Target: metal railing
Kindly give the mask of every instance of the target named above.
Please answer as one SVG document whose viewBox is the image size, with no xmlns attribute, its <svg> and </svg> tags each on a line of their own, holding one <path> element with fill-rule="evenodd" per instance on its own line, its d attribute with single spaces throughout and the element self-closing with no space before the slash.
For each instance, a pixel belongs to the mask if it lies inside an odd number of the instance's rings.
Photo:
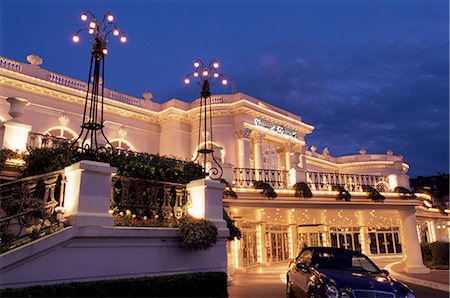
<svg viewBox="0 0 450 298">
<path fill-rule="evenodd" d="M 112 181 L 111 209 L 116 209 L 117 212 L 125 212 L 127 209 L 138 216 L 156 217 L 154 215 L 162 216 L 162 219 L 170 219 L 172 216 L 179 220 L 185 214 L 187 205 L 189 201 L 189 195 L 184 184 L 173 183 L 156 181 L 144 179 L 119 176 L 113 176 Z"/>
<path fill-rule="evenodd" d="M 58 205 L 62 206 L 65 190 L 65 185 L 66 181 L 63 170 L 53 172 L 29 177 L 6 183 L 0 185 L 0 232 L 2 240 L 2 247 L 7 244 L 11 245 L 21 243 L 28 238 L 36 238 L 48 233 L 53 228 L 59 224 L 59 217 L 54 210 Z"/>
<path fill-rule="evenodd" d="M 33 132 L 30 132 L 28 138 L 27 147 L 34 148 L 54 148 L 61 144 L 70 142 L 65 138 L 49 135 L 42 134 Z"/>
<path fill-rule="evenodd" d="M 287 180 L 288 182 L 288 173 L 286 170 L 268 169 L 237 168 L 234 168 L 233 186 L 237 188 L 253 188 L 255 182 L 260 181 L 270 184 L 274 189 L 287 189 L 288 187 Z"/>
<path fill-rule="evenodd" d="M 347 191 L 352 192 L 363 192 L 363 186 L 371 186 L 378 190 L 378 191 L 385 192 L 389 191 L 389 187 L 387 181 L 387 177 L 383 176 L 373 175 L 347 174 L 336 173 L 318 172 L 312 172 L 306 171 L 306 181 L 311 190 L 326 191 L 331 191 L 333 186 L 340 186 L 344 187 Z"/>
</svg>

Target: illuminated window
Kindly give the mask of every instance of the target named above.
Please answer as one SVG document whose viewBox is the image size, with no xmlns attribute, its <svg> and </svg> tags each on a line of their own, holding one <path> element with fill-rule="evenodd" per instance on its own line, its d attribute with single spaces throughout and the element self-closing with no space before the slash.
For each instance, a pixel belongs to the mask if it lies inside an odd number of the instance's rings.
<svg viewBox="0 0 450 298">
<path fill-rule="evenodd" d="M 116 149 L 123 150 L 133 151 L 135 150 L 133 145 L 128 141 L 124 139 L 114 139 L 110 141 L 111 145 Z"/>
<path fill-rule="evenodd" d="M 48 135 L 64 139 L 69 140 L 75 140 L 78 136 L 76 132 L 71 129 L 67 127 L 61 126 L 57 126 L 59 127 L 55 127 L 48 129 L 45 133 L 44 131 L 44 135 Z"/>
</svg>

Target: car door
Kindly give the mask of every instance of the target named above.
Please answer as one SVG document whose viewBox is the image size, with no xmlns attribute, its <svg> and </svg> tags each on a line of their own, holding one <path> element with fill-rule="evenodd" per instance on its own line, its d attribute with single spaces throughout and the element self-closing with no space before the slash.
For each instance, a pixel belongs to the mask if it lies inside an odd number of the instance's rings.
<svg viewBox="0 0 450 298">
<path fill-rule="evenodd" d="M 297 267 L 294 267 L 292 276 L 291 276 L 294 286 L 300 289 L 306 293 L 307 293 L 308 282 L 309 280 L 310 275 L 309 270 L 304 270 Z M 309 267 L 311 263 L 312 255 L 312 251 L 310 250 L 305 250 L 297 257 L 296 262 L 297 264 L 302 263 L 306 265 L 306 268 L 310 268 Z"/>
</svg>

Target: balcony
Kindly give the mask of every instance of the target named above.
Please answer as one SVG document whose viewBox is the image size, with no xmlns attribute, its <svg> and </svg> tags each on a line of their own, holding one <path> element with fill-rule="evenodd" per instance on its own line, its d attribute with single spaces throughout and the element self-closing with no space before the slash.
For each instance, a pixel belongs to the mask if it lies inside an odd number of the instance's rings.
<svg viewBox="0 0 450 298">
<path fill-rule="evenodd" d="M 269 184 L 275 189 L 288 189 L 288 172 L 284 170 L 270 169 L 263 169 L 241 168 L 234 168 L 233 185 L 236 188 L 254 188 L 254 183 L 257 181 L 261 181 Z"/>
<path fill-rule="evenodd" d="M 331 191 L 333 186 L 340 186 L 344 187 L 347 191 L 352 192 L 363 192 L 363 186 L 371 186 L 381 192 L 390 192 L 388 181 L 386 176 L 371 175 L 349 174 L 334 173 L 320 172 L 310 172 L 306 171 L 306 182 L 312 191 Z"/>
<path fill-rule="evenodd" d="M 350 192 L 363 192 L 363 185 L 371 186 L 381 192 L 390 192 L 387 177 L 376 175 L 348 174 L 320 172 L 312 172 L 306 171 L 305 175 L 306 182 L 312 191 L 332 191 L 332 186 L 341 186 Z M 269 184 L 275 189 L 292 189 L 288 184 L 289 178 L 289 174 L 286 170 L 266 169 L 238 168 L 234 168 L 233 186 L 236 188 L 254 188 L 254 183 L 257 181 L 261 181 Z"/>
</svg>

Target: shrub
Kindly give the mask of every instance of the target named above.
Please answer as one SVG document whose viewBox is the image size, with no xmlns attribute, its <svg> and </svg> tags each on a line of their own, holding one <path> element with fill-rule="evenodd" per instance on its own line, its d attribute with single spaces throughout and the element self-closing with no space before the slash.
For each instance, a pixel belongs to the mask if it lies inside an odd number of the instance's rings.
<svg viewBox="0 0 450 298">
<path fill-rule="evenodd" d="M 334 186 L 332 188 L 333 191 L 338 191 L 339 193 L 335 196 L 336 200 L 339 200 L 350 201 L 351 197 L 350 193 L 342 186 L 338 185 Z"/>
<path fill-rule="evenodd" d="M 399 193 L 400 197 L 400 198 L 405 199 L 412 199 L 416 198 L 415 194 L 408 189 L 407 188 L 398 186 L 394 188 L 394 192 Z"/>
<path fill-rule="evenodd" d="M 435 265 L 449 265 L 449 243 L 447 242 L 435 242 L 430 244 L 431 251 L 433 263 Z"/>
<path fill-rule="evenodd" d="M 197 179 L 204 178 L 201 166 L 192 162 L 183 161 L 168 157 L 145 153 L 113 151 L 100 154 L 94 157 L 94 161 L 107 162 L 112 166 L 117 168 L 117 175 L 138 178 L 143 178 L 151 180 L 171 182 L 184 184 Z M 74 163 L 85 159 L 89 160 L 93 159 L 93 155 L 79 152 L 77 148 L 71 147 L 69 143 L 62 143 L 54 148 L 29 148 L 29 154 L 24 157 L 26 165 L 22 173 L 22 177 L 37 175 L 59 170 Z"/>
<path fill-rule="evenodd" d="M 233 190 L 231 185 L 224 179 L 220 179 L 220 182 L 225 184 L 226 186 L 223 192 L 223 198 L 230 198 L 237 199 L 238 197 L 235 191 Z"/>
<path fill-rule="evenodd" d="M 240 229 L 235 225 L 235 221 L 230 218 L 227 212 L 223 208 L 223 217 L 227 224 L 227 228 L 228 228 L 230 233 L 228 239 L 228 240 L 232 241 L 236 239 L 234 238 L 240 239 L 242 238 L 242 234 Z"/>
<path fill-rule="evenodd" d="M 431 261 L 432 259 L 432 254 L 431 249 L 429 243 L 421 243 L 421 249 L 422 255 L 424 262 L 427 261 Z"/>
<path fill-rule="evenodd" d="M 13 288 L 5 289 L 0 292 L 0 297 L 227 297 L 227 274 L 223 272 L 199 272 L 193 273 L 127 279 L 64 283 L 60 284 L 11 289 Z"/>
<path fill-rule="evenodd" d="M 295 191 L 295 197 L 308 198 L 312 198 L 313 195 L 307 183 L 303 182 L 297 182 L 293 187 Z"/>
<path fill-rule="evenodd" d="M 262 189 L 262 195 L 270 199 L 274 199 L 277 197 L 277 193 L 276 193 L 271 185 L 265 182 L 261 181 L 256 181 L 254 184 L 254 188 L 257 189 Z"/>
<path fill-rule="evenodd" d="M 190 216 L 184 216 L 180 221 L 179 230 L 179 234 L 181 238 L 183 246 L 190 250 L 208 250 L 211 246 L 217 242 L 217 237 L 218 233 L 217 228 L 214 224 L 207 220 L 203 219 L 196 219 Z"/>
<path fill-rule="evenodd" d="M 0 152 L 0 171 L 2 171 L 5 167 L 5 163 L 7 160 L 8 159 L 13 158 L 17 158 L 20 156 L 17 153 L 9 149 L 1 149 Z"/>
</svg>

